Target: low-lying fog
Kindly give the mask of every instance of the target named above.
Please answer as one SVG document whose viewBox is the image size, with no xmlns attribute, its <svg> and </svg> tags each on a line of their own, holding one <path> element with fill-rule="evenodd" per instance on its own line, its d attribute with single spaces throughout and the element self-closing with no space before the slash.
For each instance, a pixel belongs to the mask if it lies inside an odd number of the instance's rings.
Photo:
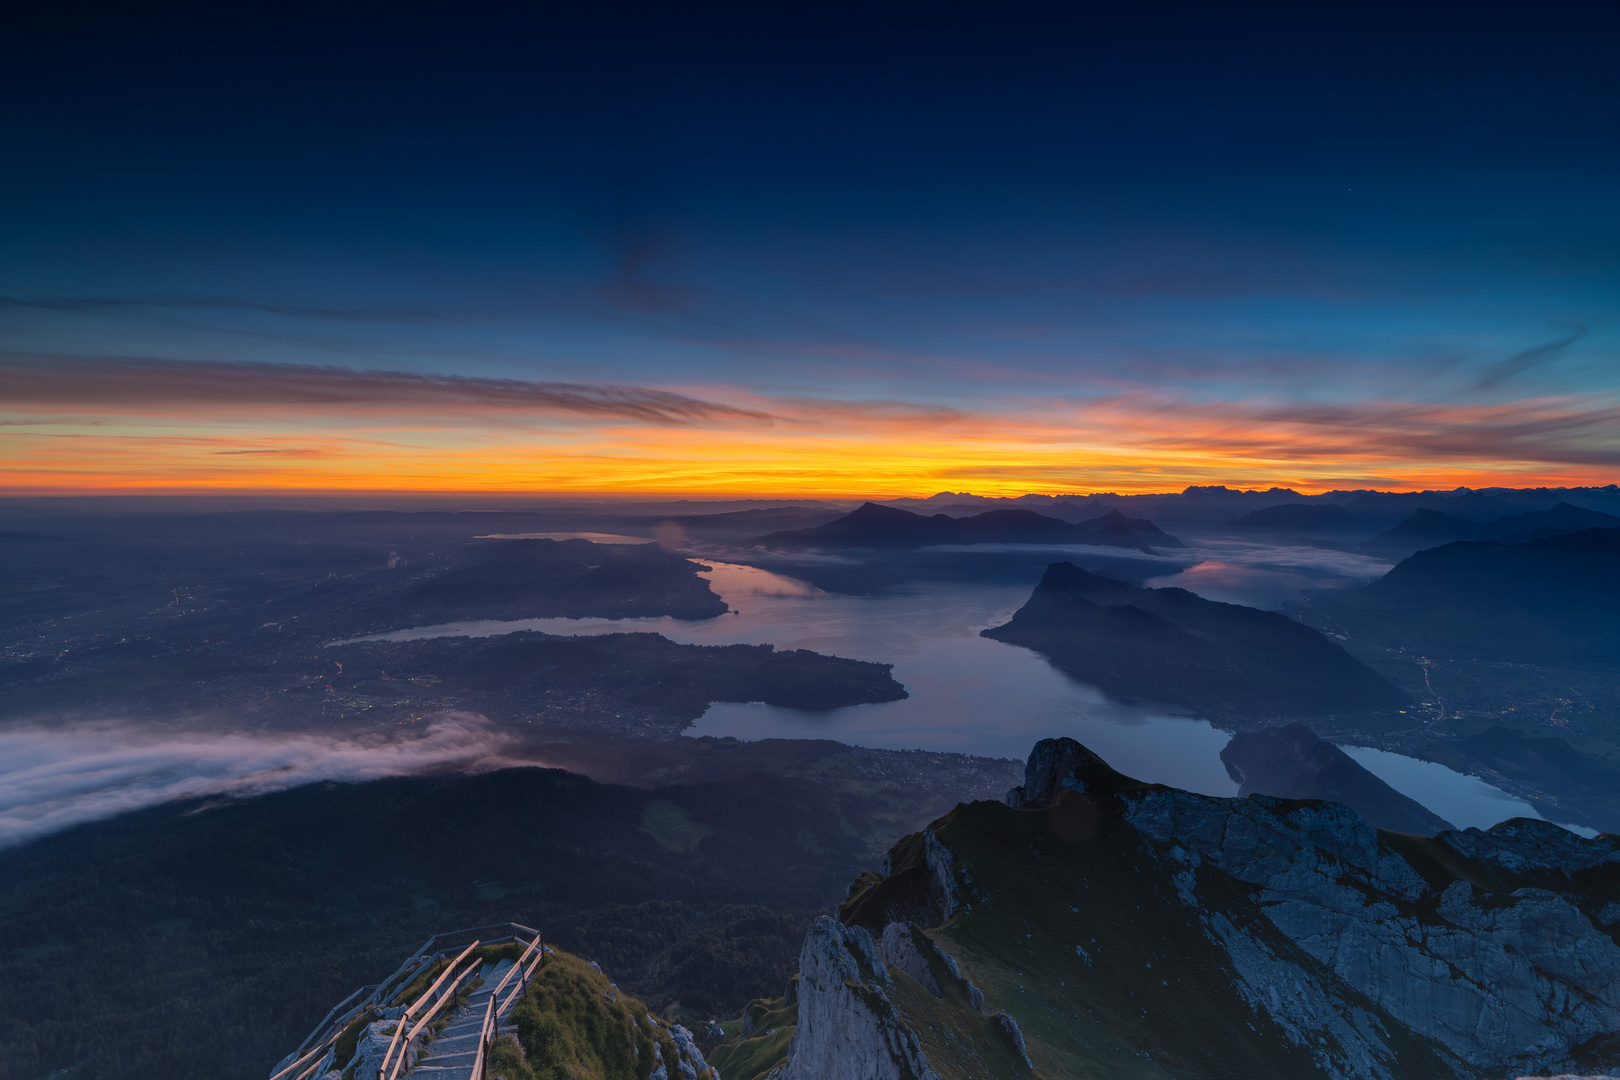
<svg viewBox="0 0 1620 1080">
<path fill-rule="evenodd" d="M 10 846 L 75 825 L 174 800 L 213 795 L 233 796 L 256 795 L 318 781 L 362 781 L 444 767 L 491 768 L 512 763 L 504 754 L 513 740 L 479 717 L 446 713 L 420 731 L 396 735 L 339 737 L 312 733 L 222 733 L 188 730 L 155 730 L 149 725 L 106 720 L 49 726 L 23 726 L 0 730 L 0 847 Z"/>
<path fill-rule="evenodd" d="M 1361 554 L 1304 546 L 1277 547 L 1238 541 L 1209 540 L 1167 557 L 1182 564 L 1169 572 L 1143 581 L 1149 587 L 1181 587 L 1208 599 L 1279 611 L 1286 602 L 1300 598 L 1307 589 L 1356 587 L 1378 579 L 1391 569 L 1391 563 Z"/>
</svg>

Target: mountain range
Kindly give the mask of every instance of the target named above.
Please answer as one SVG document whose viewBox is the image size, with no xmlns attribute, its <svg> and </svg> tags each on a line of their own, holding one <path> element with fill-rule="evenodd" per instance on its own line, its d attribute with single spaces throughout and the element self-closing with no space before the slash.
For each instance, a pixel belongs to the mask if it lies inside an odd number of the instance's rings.
<svg viewBox="0 0 1620 1080">
<path fill-rule="evenodd" d="M 1414 551 L 1462 540 L 1496 540 L 1508 543 L 1517 543 L 1580 531 L 1589 528 L 1620 528 L 1620 517 L 1560 502 L 1551 509 L 1476 521 L 1431 509 L 1419 509 L 1394 528 L 1379 534 L 1361 545 L 1366 548 Z"/>
<path fill-rule="evenodd" d="M 1354 636 L 1401 644 L 1421 655 L 1543 665 L 1562 668 L 1620 671 L 1620 528 L 1595 528 L 1526 542 L 1460 541 L 1421 551 L 1403 560 L 1379 580 L 1359 589 L 1322 591 L 1310 597 L 1310 606 Z"/>
<path fill-rule="evenodd" d="M 1181 541 L 1157 528 L 1150 520 L 1127 517 L 1116 509 L 1090 520 L 1073 523 L 1025 509 L 999 509 L 964 517 L 953 517 L 942 513 L 926 516 L 901 509 L 868 502 L 843 517 L 812 528 L 777 532 L 759 537 L 753 543 L 768 548 L 808 549 L 869 548 L 914 548 L 942 545 L 981 544 L 1085 544 L 1150 550 L 1154 547 L 1182 547 Z"/>
</svg>

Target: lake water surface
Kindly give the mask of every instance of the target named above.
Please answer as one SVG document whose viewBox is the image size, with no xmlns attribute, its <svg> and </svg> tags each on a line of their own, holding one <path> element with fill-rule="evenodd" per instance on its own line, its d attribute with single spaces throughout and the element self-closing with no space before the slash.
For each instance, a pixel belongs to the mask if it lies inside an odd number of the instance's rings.
<svg viewBox="0 0 1620 1080">
<path fill-rule="evenodd" d="M 1068 736 L 1083 742 L 1124 774 L 1207 794 L 1229 796 L 1238 791 L 1217 755 L 1231 737 L 1207 722 L 1166 709 L 1125 705 L 1060 673 L 1034 652 L 978 636 L 980 630 L 1006 621 L 1028 598 L 1030 586 L 920 584 L 902 592 L 860 597 L 826 593 L 791 578 L 756 568 L 705 560 L 712 585 L 736 613 L 696 623 L 666 618 L 610 620 L 557 618 L 453 623 L 376 635 L 365 640 L 400 640 L 444 636 L 490 636 L 524 629 L 577 636 L 647 630 L 690 644 L 765 644 L 893 664 L 893 675 L 911 694 L 906 700 L 813 713 L 761 704 L 715 703 L 686 733 L 695 736 L 825 738 L 876 748 L 916 748 L 1022 759 L 1040 738 Z M 1461 827 L 1485 827 L 1513 816 L 1541 817 L 1532 806 L 1478 780 L 1438 765 L 1367 748 L 1346 747 L 1356 760 L 1398 790 Z M 1315 578 L 1318 572 L 1280 566 L 1246 568 L 1227 551 L 1221 567 L 1203 576 L 1185 572 L 1154 581 L 1212 593 L 1211 599 L 1234 600 L 1247 588 L 1280 597 L 1279 572 Z"/>
</svg>

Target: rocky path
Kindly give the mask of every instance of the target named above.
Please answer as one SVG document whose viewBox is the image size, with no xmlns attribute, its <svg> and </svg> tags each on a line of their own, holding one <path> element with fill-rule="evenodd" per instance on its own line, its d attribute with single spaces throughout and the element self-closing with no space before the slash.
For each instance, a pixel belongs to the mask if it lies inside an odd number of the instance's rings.
<svg viewBox="0 0 1620 1080">
<path fill-rule="evenodd" d="M 416 1065 L 405 1075 L 423 1080 L 476 1080 L 472 1073 L 478 1050 L 478 1042 L 490 993 L 512 968 L 512 960 L 503 960 L 495 964 L 485 964 L 479 974 L 482 984 L 470 995 L 466 1004 L 452 1015 L 450 1022 L 431 1043 L 424 1046 Z"/>
</svg>

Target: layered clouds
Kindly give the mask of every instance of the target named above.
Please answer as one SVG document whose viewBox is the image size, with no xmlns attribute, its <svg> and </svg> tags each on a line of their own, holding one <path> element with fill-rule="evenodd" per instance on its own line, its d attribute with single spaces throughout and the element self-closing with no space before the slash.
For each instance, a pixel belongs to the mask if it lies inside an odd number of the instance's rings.
<svg viewBox="0 0 1620 1080">
<path fill-rule="evenodd" d="M 183 361 L 141 357 L 89 356 L 22 357 L 0 355 L 0 379 L 7 407 L 20 412 L 56 412 L 189 419 L 208 414 L 244 417 L 259 415 L 374 417 L 385 421 L 416 417 L 488 421 L 508 417 L 528 419 L 579 417 L 657 425 L 769 421 L 765 414 L 667 391 L 630 386 L 509 379 L 295 364 Z"/>
<path fill-rule="evenodd" d="M 0 731 L 0 847 L 15 845 L 79 824 L 175 800 L 212 796 L 251 796 L 323 780 L 354 782 L 439 768 L 477 769 L 507 764 L 513 741 L 480 717 L 446 713 L 421 731 L 390 736 L 335 736 L 313 733 L 260 734 L 170 730 L 112 720 L 44 726 L 19 726 Z"/>
<path fill-rule="evenodd" d="M 772 495 L 1166 489 L 1192 482 L 1380 487 L 1613 480 L 1620 390 L 1620 81 L 1614 5 L 1576 4 L 1464 19 L 1360 10 L 1064 5 L 930 16 L 864 12 L 858 34 L 831 8 L 790 20 L 681 9 L 628 21 L 598 5 L 559 19 L 548 9 L 389 23 L 325 11 L 266 21 L 233 11 L 207 21 L 134 9 L 87 23 L 48 5 L 5 38 L 11 168 L 0 183 L 0 488 L 16 491 L 342 487 Z"/>
<path fill-rule="evenodd" d="M 965 488 L 988 494 L 1041 490 L 1151 490 L 1207 481 L 1251 485 L 1425 487 L 1607 483 L 1620 465 L 1620 394 L 1598 385 L 1584 395 L 1540 386 L 1504 393 L 1523 357 L 1429 372 L 1421 385 L 1352 385 L 1326 368 L 1314 388 L 1295 366 L 1268 390 L 1213 363 L 1180 383 L 1152 372 L 1081 367 L 1064 379 L 1026 377 L 1008 368 L 1005 387 L 958 374 L 953 382 L 912 380 L 838 397 L 816 387 L 557 381 L 321 365 L 83 356 L 0 356 L 0 488 L 15 492 L 220 488 L 454 490 L 620 493 L 902 495 Z"/>
</svg>

